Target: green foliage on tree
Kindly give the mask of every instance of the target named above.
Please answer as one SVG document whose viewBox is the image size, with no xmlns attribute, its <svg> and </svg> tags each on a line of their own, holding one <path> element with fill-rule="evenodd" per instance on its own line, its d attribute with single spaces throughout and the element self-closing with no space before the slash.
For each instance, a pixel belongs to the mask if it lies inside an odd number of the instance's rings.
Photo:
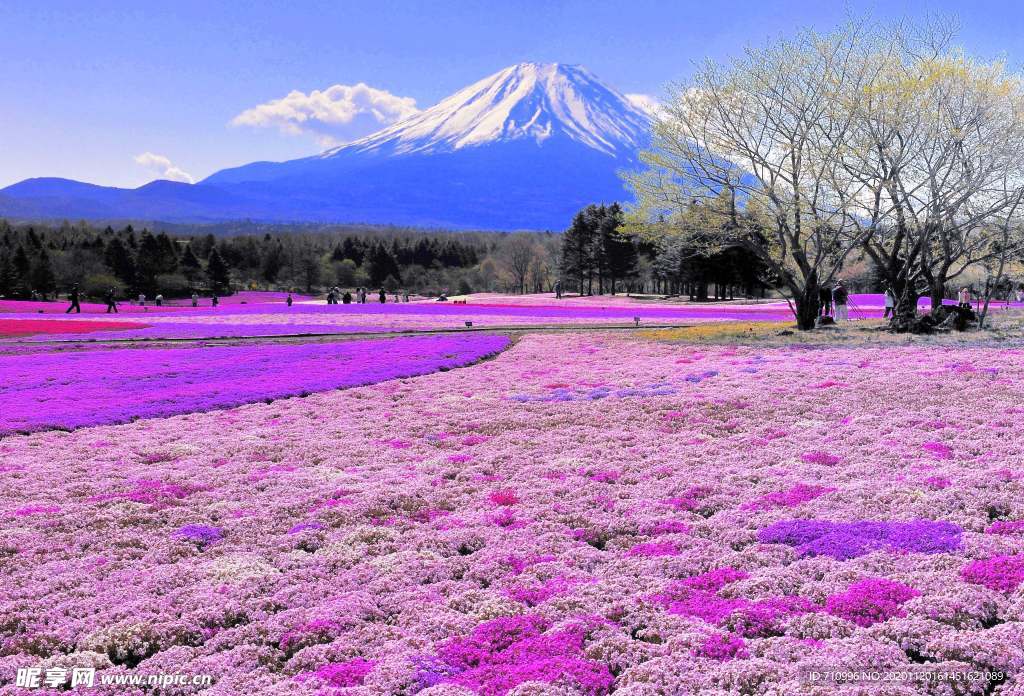
<svg viewBox="0 0 1024 696">
<path fill-rule="evenodd" d="M 231 280 L 229 267 L 215 246 L 210 252 L 208 259 L 206 272 L 212 291 L 219 295 L 230 293 L 230 286 Z"/>
<path fill-rule="evenodd" d="M 31 288 L 43 295 L 49 295 L 56 291 L 56 279 L 50 258 L 45 248 L 41 248 L 35 262 L 32 266 L 30 281 Z"/>
</svg>

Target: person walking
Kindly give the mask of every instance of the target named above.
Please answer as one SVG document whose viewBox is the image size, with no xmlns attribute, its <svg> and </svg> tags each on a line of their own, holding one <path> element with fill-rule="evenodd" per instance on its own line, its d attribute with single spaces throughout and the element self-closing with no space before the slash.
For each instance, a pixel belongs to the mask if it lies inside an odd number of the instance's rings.
<svg viewBox="0 0 1024 696">
<path fill-rule="evenodd" d="M 104 298 L 107 306 L 106 313 L 119 313 L 116 302 L 116 292 L 114 287 L 110 287 L 106 292 Z"/>
<path fill-rule="evenodd" d="M 884 299 L 885 305 L 883 318 L 888 318 L 891 316 L 895 317 L 895 310 L 896 298 L 893 289 L 887 285 L 884 292 Z"/>
<path fill-rule="evenodd" d="M 843 280 L 838 280 L 832 293 L 832 297 L 834 308 L 834 317 L 836 322 L 848 320 L 848 305 L 849 293 L 845 286 Z"/>
<path fill-rule="evenodd" d="M 409 301 L 409 290 L 404 288 L 403 293 L 403 303 L 408 303 Z"/>
<path fill-rule="evenodd" d="M 163 294 L 157 294 L 155 298 L 155 303 L 157 307 L 158 307 L 162 306 L 163 300 L 164 299 L 162 295 Z"/>
<path fill-rule="evenodd" d="M 138 302 L 139 306 L 145 306 L 145 297 L 146 297 L 144 293 L 140 293 L 138 296 Z"/>
<path fill-rule="evenodd" d="M 81 313 L 80 302 L 80 294 L 78 285 L 74 284 L 68 296 L 70 304 L 65 313 L 71 313 L 73 310 L 77 313 Z"/>
<path fill-rule="evenodd" d="M 387 300 L 385 290 L 382 288 L 380 288 L 378 293 L 379 299 L 380 304 L 385 304 Z"/>
<path fill-rule="evenodd" d="M 291 307 L 293 304 L 293 298 L 291 294 L 292 293 L 288 293 L 286 300 L 287 307 Z"/>
<path fill-rule="evenodd" d="M 963 309 L 971 309 L 971 295 L 969 289 L 966 287 L 962 287 L 958 294 L 958 306 Z"/>
<path fill-rule="evenodd" d="M 219 299 L 217 295 L 213 294 L 211 298 L 211 306 L 214 307 L 218 307 L 219 305 Z"/>
<path fill-rule="evenodd" d="M 557 279 L 554 284 L 555 299 L 562 299 L 562 284 L 560 279 Z"/>
<path fill-rule="evenodd" d="M 342 296 L 342 300 L 343 304 L 347 305 L 352 303 L 352 296 L 350 292 L 346 290 Z"/>
<path fill-rule="evenodd" d="M 195 291 L 191 295 L 191 303 L 193 308 L 199 307 L 198 306 L 198 295 Z"/>
<path fill-rule="evenodd" d="M 819 302 L 821 311 L 820 312 L 821 316 L 827 317 L 832 315 L 832 300 L 833 290 L 827 287 L 823 287 L 819 289 Z"/>
</svg>

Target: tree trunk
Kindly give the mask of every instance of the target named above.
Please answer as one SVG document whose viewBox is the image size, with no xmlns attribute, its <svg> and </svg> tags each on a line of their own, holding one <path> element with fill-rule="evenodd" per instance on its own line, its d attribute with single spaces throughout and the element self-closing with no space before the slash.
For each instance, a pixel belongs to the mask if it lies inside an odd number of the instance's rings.
<svg viewBox="0 0 1024 696">
<path fill-rule="evenodd" d="M 935 276 L 930 285 L 929 292 L 931 305 L 931 309 L 934 310 L 941 306 L 945 293 L 945 274 L 940 274 Z"/>
<path fill-rule="evenodd" d="M 908 286 L 900 290 L 896 288 L 897 300 L 893 318 L 890 325 L 894 331 L 902 333 L 908 332 L 912 330 L 917 316 L 917 305 L 919 297 L 918 293 L 912 287 Z"/>
<path fill-rule="evenodd" d="M 802 293 L 795 298 L 797 329 L 804 331 L 814 329 L 816 320 L 820 311 L 820 306 L 819 287 L 815 279 L 812 278 L 804 287 Z"/>
</svg>

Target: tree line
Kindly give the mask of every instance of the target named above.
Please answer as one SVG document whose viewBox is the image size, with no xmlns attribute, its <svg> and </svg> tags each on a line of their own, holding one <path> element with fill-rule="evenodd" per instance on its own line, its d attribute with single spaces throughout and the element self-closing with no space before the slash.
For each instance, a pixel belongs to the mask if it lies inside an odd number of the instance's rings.
<svg viewBox="0 0 1024 696">
<path fill-rule="evenodd" d="M 762 294 L 766 287 L 757 258 L 736 247 L 709 254 L 699 248 L 663 242 L 652 243 L 624 230 L 621 205 L 590 205 L 578 213 L 564 233 L 429 232 L 409 230 L 353 228 L 330 231 L 283 226 L 257 234 L 247 233 L 219 236 L 176 226 L 173 231 L 93 226 L 87 223 L 13 225 L 0 219 L 0 296 L 9 298 L 52 297 L 77 285 L 86 296 L 101 297 L 112 287 L 118 297 L 152 296 L 181 297 L 195 293 L 223 295 L 242 288 L 318 293 L 330 287 L 404 289 L 427 295 L 485 292 L 528 293 L 551 292 L 560 278 L 566 290 L 590 294 L 627 292 L 672 295 L 687 294 L 695 300 Z"/>
<path fill-rule="evenodd" d="M 172 234 L 127 226 L 97 228 L 85 222 L 55 226 L 36 224 L 13 225 L 0 219 L 0 296 L 13 298 L 48 297 L 77 285 L 88 296 L 101 297 L 112 287 L 119 297 L 146 295 L 184 296 L 192 293 L 223 294 L 240 289 L 264 289 L 318 292 L 330 286 L 402 289 L 424 292 L 470 292 L 475 289 L 522 290 L 551 286 L 553 264 L 545 264 L 546 250 L 556 248 L 555 235 L 498 235 L 482 233 L 434 233 L 356 228 L 346 232 L 279 227 L 272 233 L 219 236 L 190 232 L 178 226 Z M 518 278 L 507 257 L 528 238 L 529 266 L 525 280 Z"/>
<path fill-rule="evenodd" d="M 663 295 L 686 295 L 692 300 L 733 299 L 738 295 L 745 297 L 764 296 L 770 284 L 766 267 L 756 255 L 739 245 L 727 245 L 713 250 L 678 238 L 650 238 L 627 225 L 625 212 L 617 202 L 610 205 L 590 205 L 576 214 L 562 238 L 559 269 L 564 283 L 580 294 L 615 294 L 620 290 L 647 292 Z"/>
</svg>

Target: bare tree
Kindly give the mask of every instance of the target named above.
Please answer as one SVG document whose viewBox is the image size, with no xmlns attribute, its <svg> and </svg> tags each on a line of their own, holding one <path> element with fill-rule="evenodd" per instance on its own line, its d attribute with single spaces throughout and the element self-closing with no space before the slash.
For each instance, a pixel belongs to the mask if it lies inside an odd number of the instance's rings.
<svg viewBox="0 0 1024 696">
<path fill-rule="evenodd" d="M 972 61 L 950 48 L 956 23 L 935 20 L 916 26 L 900 25 L 886 32 L 860 60 L 871 81 L 865 86 L 847 88 L 843 102 L 852 115 L 850 130 L 841 137 L 828 131 L 821 132 L 835 147 L 836 188 L 849 187 L 841 195 L 846 200 L 850 225 L 868 255 L 899 297 L 894 325 L 906 329 L 912 323 L 920 294 L 929 294 L 934 308 L 941 304 L 946 284 L 972 266 L 989 260 L 999 245 L 992 242 L 999 227 L 993 221 L 1019 198 L 1021 187 L 1019 155 L 1024 144 L 1022 94 L 1018 78 L 1006 74 L 1001 64 Z"/>
<path fill-rule="evenodd" d="M 950 48 L 956 25 L 946 19 L 884 27 L 859 20 L 825 36 L 808 31 L 746 54 L 726 66 L 707 63 L 688 84 L 678 86 L 654 129 L 654 149 L 645 155 L 649 170 L 629 177 L 640 201 L 633 215 L 655 238 L 668 234 L 682 237 L 690 244 L 745 246 L 765 263 L 794 307 L 800 329 L 813 327 L 819 286 L 829 284 L 857 249 L 872 261 L 898 295 L 896 328 L 907 328 L 914 318 L 919 294 L 928 293 L 934 305 L 940 304 L 946 284 L 972 266 L 991 261 L 1002 246 L 991 236 L 1003 228 L 995 221 L 1019 200 L 1024 183 L 1020 154 L 1024 149 L 1024 90 L 1018 77 L 1007 73 L 1002 63 L 976 61 Z M 681 214 L 696 201 L 707 201 L 706 210 L 720 219 L 695 224 Z"/>
<path fill-rule="evenodd" d="M 523 295 L 526 291 L 526 281 L 532 265 L 537 254 L 537 246 L 530 238 L 524 235 L 517 234 L 509 237 L 504 243 L 500 251 L 500 256 L 504 265 L 512 276 L 518 292 Z"/>
<path fill-rule="evenodd" d="M 799 329 L 813 329 L 819 306 L 819 286 L 829 283 L 859 241 L 847 229 L 850 225 L 843 195 L 850 195 L 850 186 L 834 187 L 832 180 L 840 174 L 832 164 L 837 144 L 845 142 L 853 116 L 841 104 L 845 91 L 865 83 L 862 25 L 852 24 L 825 36 L 807 30 L 791 41 L 779 40 L 762 49 L 748 49 L 744 56 L 725 66 L 709 62 L 700 67 L 690 82 L 673 87 L 671 99 L 654 125 L 654 148 L 642 156 L 649 169 L 627 177 L 639 200 L 633 219 L 661 222 L 651 230 L 685 237 L 689 244 L 721 248 L 740 245 L 760 257 L 794 306 Z M 695 201 L 707 201 L 719 219 L 716 225 L 698 230 L 679 224 L 678 214 Z M 822 138 L 822 130 L 833 138 Z"/>
</svg>

